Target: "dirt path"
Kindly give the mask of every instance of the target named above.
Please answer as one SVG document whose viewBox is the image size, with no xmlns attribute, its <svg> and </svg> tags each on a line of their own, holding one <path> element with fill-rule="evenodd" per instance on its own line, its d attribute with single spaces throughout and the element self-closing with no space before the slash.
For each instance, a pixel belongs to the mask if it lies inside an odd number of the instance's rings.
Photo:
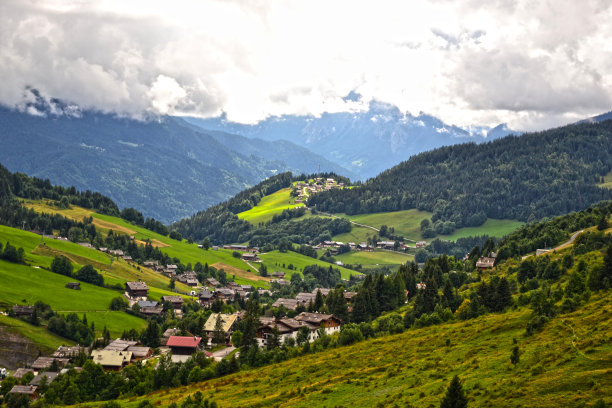
<svg viewBox="0 0 612 408">
<path fill-rule="evenodd" d="M 563 249 L 566 247 L 571 245 L 580 234 L 584 232 L 584 230 L 580 230 L 572 234 L 572 235 L 569 240 L 548 251 L 549 252 L 551 252 Z M 522 260 L 524 260 L 531 256 L 535 256 L 532 254 L 530 255 L 526 255 L 522 257 Z"/>
</svg>

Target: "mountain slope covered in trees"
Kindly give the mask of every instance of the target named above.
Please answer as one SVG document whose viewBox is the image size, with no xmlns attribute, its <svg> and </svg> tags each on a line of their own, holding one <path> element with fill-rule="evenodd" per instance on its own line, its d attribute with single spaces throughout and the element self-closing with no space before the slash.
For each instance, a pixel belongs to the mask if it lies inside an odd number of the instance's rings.
<svg viewBox="0 0 612 408">
<path fill-rule="evenodd" d="M 596 186 L 612 168 L 612 120 L 600 123 L 573 125 L 518 137 L 511 136 L 481 145 L 467 144 L 445 147 L 417 155 L 355 188 L 329 191 L 316 195 L 309 200 L 309 205 L 326 212 L 354 214 L 393 211 L 415 208 L 433 212 L 432 221 L 452 222 L 457 227 L 481 225 L 487 218 L 512 219 L 532 221 L 581 209 L 600 200 L 612 198 L 612 191 Z"/>
<path fill-rule="evenodd" d="M 2 140 L 0 162 L 10 170 L 23 172 L 32 176 L 49 179 L 56 184 L 97 191 L 112 198 L 120 207 L 136 207 L 147 216 L 167 222 L 171 222 L 218 203 L 272 175 L 285 171 L 308 172 L 315 170 L 319 164 L 325 170 L 343 172 L 342 168 L 331 163 L 304 148 L 287 143 L 277 148 L 275 144 L 252 141 L 248 148 L 243 149 L 209 135 L 178 118 L 161 117 L 156 120 L 139 121 L 105 114 L 86 111 L 54 101 L 49 103 L 40 98 L 30 105 L 27 113 L 0 107 L 0 133 Z M 260 154 L 266 150 L 265 158 Z"/>
</svg>

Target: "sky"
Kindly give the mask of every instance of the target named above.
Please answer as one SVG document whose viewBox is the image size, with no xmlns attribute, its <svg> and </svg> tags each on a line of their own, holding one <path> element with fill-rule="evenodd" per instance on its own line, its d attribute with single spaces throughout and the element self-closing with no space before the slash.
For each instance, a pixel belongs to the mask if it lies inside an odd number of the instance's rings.
<svg viewBox="0 0 612 408">
<path fill-rule="evenodd" d="M 449 124 L 489 126 L 505 123 L 514 130 L 537 130 L 557 126 L 612 110 L 612 1 L 566 0 L 469 0 L 351 1 L 197 0 L 77 0 L 69 1 L 1 0 L 0 5 L 0 105 L 23 107 L 28 100 L 28 87 L 37 89 L 46 98 L 57 98 L 90 109 L 139 118 L 162 114 L 208 117 L 226 113 L 228 119 L 246 124 L 282 114 L 317 115 L 327 112 L 364 110 L 373 99 L 395 105 L 402 111 L 416 116 L 421 112 L 436 116 Z M 345 97 L 352 92 L 362 96 L 358 99 Z"/>
</svg>

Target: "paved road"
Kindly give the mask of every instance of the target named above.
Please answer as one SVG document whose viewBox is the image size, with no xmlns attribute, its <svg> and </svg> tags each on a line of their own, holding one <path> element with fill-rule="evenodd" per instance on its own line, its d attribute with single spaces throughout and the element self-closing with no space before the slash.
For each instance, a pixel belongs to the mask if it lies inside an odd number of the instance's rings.
<svg viewBox="0 0 612 408">
<path fill-rule="evenodd" d="M 236 349 L 235 347 L 231 346 L 230 346 L 212 353 L 212 357 L 217 361 L 219 361 L 230 354 L 230 353 Z"/>
<path fill-rule="evenodd" d="M 555 251 L 562 248 L 563 247 L 572 244 L 578 236 L 579 235 L 585 231 L 581 230 L 574 233 L 567 242 L 563 243 L 552 249 L 549 252 Z M 534 255 L 526 255 L 522 257 L 522 261 L 523 260 Z"/>
</svg>

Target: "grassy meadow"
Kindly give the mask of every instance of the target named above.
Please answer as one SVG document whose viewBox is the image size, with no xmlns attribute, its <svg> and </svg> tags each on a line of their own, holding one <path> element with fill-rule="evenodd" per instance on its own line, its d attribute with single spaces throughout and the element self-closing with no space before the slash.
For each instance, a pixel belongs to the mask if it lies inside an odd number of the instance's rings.
<svg viewBox="0 0 612 408">
<path fill-rule="evenodd" d="M 0 261 L 0 282 L 10 282 L 10 286 L 5 284 L 0 292 L 0 306 L 7 307 L 17 304 L 33 304 L 37 301 L 41 301 L 50 305 L 55 312 L 62 313 L 76 312 L 79 316 L 85 314 L 89 322 L 93 321 L 98 332 L 106 325 L 112 335 L 120 335 L 126 328 L 135 328 L 140 329 L 146 326 L 146 321 L 123 312 L 113 312 L 108 310 L 111 299 L 121 295 L 121 292 L 81 282 L 81 290 L 66 289 L 65 284 L 75 280 L 68 277 L 50 272 L 44 269 Z"/>
<path fill-rule="evenodd" d="M 285 279 L 289 280 L 292 274 L 297 273 L 301 273 L 304 267 L 315 264 L 325 267 L 330 267 L 329 263 L 293 252 L 290 251 L 283 253 L 276 250 L 271 252 L 261 254 L 260 257 L 265 265 L 267 266 L 269 275 L 270 274 L 275 271 L 281 271 L 285 272 Z M 343 279 L 349 279 L 350 275 L 359 275 L 360 273 L 333 264 L 333 268 L 338 268 L 340 271 Z M 290 269 L 287 267 L 291 264 L 293 265 L 294 269 Z"/>
<path fill-rule="evenodd" d="M 47 205 L 41 201 L 24 201 L 25 206 L 40 212 L 52 212 L 61 214 L 69 218 L 80 220 L 85 216 L 93 216 L 93 223 L 102 233 L 106 233 L 110 230 L 131 235 L 138 241 L 143 242 L 149 239 L 153 246 L 157 246 L 170 256 L 179 258 L 184 264 L 207 263 L 211 265 L 220 262 L 246 271 L 250 268 L 245 262 L 232 256 L 233 251 L 221 249 L 217 251 L 210 249 L 208 251 L 198 248 L 197 243 L 189 244 L 186 240 L 178 241 L 130 223 L 120 218 L 96 213 L 90 210 L 74 206 L 70 209 L 62 210 Z M 257 286 L 259 282 L 255 279 L 241 278 L 241 283 Z M 186 291 L 190 289 L 177 282 L 177 288 Z M 118 263 L 114 262 L 112 268 Z"/>
<path fill-rule="evenodd" d="M 358 223 L 374 227 L 378 229 L 383 225 L 395 228 L 395 233 L 401 235 L 410 240 L 417 241 L 421 240 L 420 231 L 420 224 L 422 220 L 431 218 L 432 213 L 415 209 L 401 211 L 354 215 L 350 216 L 343 214 L 338 215 Z M 372 235 L 376 231 L 369 230 Z M 358 241 L 349 241 L 353 243 Z"/>
<path fill-rule="evenodd" d="M 440 235 L 439 238 L 444 240 L 455 241 L 460 238 L 471 236 L 490 235 L 488 236 L 500 238 L 513 232 L 524 224 L 523 222 L 514 220 L 486 219 L 488 220 L 482 225 L 478 227 L 468 227 L 457 229 L 453 234 L 447 235 Z"/>
<path fill-rule="evenodd" d="M 364 267 L 374 267 L 386 265 L 393 266 L 398 266 L 407 262 L 414 260 L 414 256 L 409 254 L 398 252 L 380 250 L 376 250 L 372 252 L 356 252 L 354 251 L 335 256 L 334 257 L 335 259 L 344 263 L 345 264 L 360 264 Z"/>
<path fill-rule="evenodd" d="M 118 401 L 122 406 L 135 407 L 145 398 L 157 406 L 166 406 L 175 401 L 180 401 L 196 391 L 226 407 L 437 407 L 452 377 L 459 375 L 471 407 L 590 407 L 599 399 L 612 404 L 612 344 L 609 337 L 612 332 L 612 295 L 609 291 L 593 297 L 589 303 L 572 313 L 558 316 L 546 325 L 541 332 L 530 337 L 525 336 L 525 327 L 531 312 L 525 309 L 512 310 L 502 314 L 490 314 L 471 320 L 418 329 L 364 341 L 354 345 L 303 356 L 288 361 L 203 382 Z M 514 345 L 515 338 L 520 351 L 520 360 L 515 367 L 509 360 Z"/>
<path fill-rule="evenodd" d="M 424 239 L 421 237 L 420 224 L 423 219 L 429 219 L 432 213 L 413 209 L 403 211 L 367 214 L 363 215 L 347 216 L 343 214 L 337 215 L 358 223 L 374 227 L 378 229 L 383 225 L 395 228 L 395 233 L 404 236 L 407 240 L 416 241 L 429 241 L 432 239 Z M 436 237 L 444 240 L 455 241 L 460 238 L 471 236 L 487 235 L 500 238 L 514 231 L 524 224 L 523 222 L 512 220 L 488 219 L 484 224 L 478 227 L 469 227 L 457 229 L 455 232 L 449 235 L 440 235 Z M 366 242 L 368 237 L 378 236 L 377 232 L 369 228 L 352 225 L 351 232 L 337 235 L 333 237 L 334 240 L 344 242 L 356 242 L 354 243 Z"/>
<path fill-rule="evenodd" d="M 273 216 L 282 213 L 283 210 L 298 207 L 304 206 L 304 204 L 295 204 L 295 197 L 290 197 L 291 188 L 285 188 L 267 196 L 263 197 L 261 201 L 254 207 L 248 210 L 238 214 L 238 217 L 256 225 L 267 222 L 272 220 Z"/>
</svg>

